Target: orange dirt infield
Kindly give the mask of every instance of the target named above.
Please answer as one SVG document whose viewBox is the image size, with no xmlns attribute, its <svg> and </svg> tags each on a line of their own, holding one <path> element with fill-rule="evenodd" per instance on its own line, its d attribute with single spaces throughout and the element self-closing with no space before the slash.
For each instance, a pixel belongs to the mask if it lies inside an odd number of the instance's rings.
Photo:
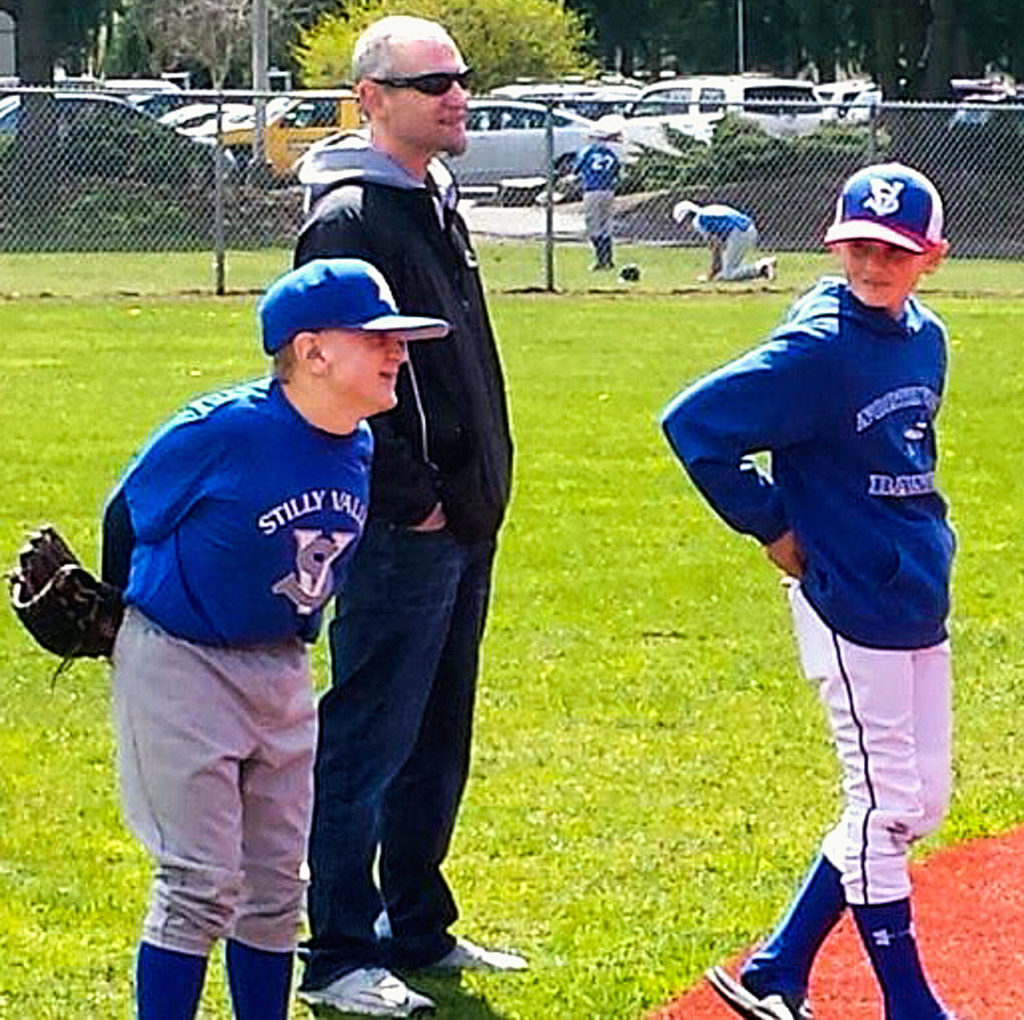
<svg viewBox="0 0 1024 1020">
<path fill-rule="evenodd" d="M 960 1020 L 1020 1020 L 1024 1015 L 1024 832 L 1023 828 L 1003 836 L 980 839 L 940 851 L 913 867 L 915 925 L 925 967 L 942 999 Z M 878 1020 L 882 1015 L 881 1002 L 872 972 L 848 914 L 826 941 L 812 971 L 810 994 L 816 1020 Z M 652 1015 L 648 1020 L 728 1020 L 736 1015 L 704 984 L 683 994 Z"/>
</svg>

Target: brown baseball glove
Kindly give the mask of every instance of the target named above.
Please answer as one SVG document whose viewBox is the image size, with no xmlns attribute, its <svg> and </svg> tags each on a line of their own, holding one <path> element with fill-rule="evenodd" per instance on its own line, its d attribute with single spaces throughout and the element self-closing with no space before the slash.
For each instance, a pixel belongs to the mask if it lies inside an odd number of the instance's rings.
<svg viewBox="0 0 1024 1020">
<path fill-rule="evenodd" d="M 25 546 L 19 551 L 17 568 L 8 574 L 11 605 L 21 622 L 40 646 L 64 659 L 109 656 L 123 616 L 123 605 L 120 590 L 94 576 L 84 567 L 55 529 L 48 524 L 31 533 Z"/>
</svg>

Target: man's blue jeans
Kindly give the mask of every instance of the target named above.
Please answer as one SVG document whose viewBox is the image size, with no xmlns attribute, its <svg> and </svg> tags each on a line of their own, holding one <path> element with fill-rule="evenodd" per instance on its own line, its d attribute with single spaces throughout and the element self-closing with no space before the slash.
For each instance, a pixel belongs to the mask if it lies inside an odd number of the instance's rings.
<svg viewBox="0 0 1024 1020">
<path fill-rule="evenodd" d="M 416 967 L 436 961 L 451 949 L 455 941 L 447 930 L 457 917 L 456 905 L 441 872 L 468 772 L 478 656 L 488 605 L 494 541 L 460 544 L 447 532 L 416 532 L 392 525 L 371 523 L 350 565 L 330 630 L 333 684 L 319 704 L 320 731 L 315 776 L 315 806 L 310 848 L 310 930 L 303 987 L 317 989 L 359 966 Z M 374 934 L 374 921 L 386 908 L 392 938 L 380 942 Z M 379 890 L 372 869 L 379 848 Z"/>
</svg>

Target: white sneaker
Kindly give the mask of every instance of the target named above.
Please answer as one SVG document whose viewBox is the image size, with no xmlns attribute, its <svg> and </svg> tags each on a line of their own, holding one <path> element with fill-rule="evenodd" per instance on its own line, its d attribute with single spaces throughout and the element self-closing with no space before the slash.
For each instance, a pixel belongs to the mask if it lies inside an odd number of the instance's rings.
<svg viewBox="0 0 1024 1020">
<path fill-rule="evenodd" d="M 340 1013 L 365 1016 L 408 1017 L 434 1011 L 436 1007 L 434 1001 L 410 988 L 400 979 L 385 969 L 365 967 L 350 972 L 321 989 L 298 991 L 298 998 L 319 1013 L 321 1006 Z"/>
<path fill-rule="evenodd" d="M 776 259 L 773 257 L 761 260 L 761 275 L 770 281 L 774 280 L 776 276 Z"/>
<path fill-rule="evenodd" d="M 439 971 L 469 970 L 499 972 L 520 971 L 528 968 L 528 962 L 518 954 L 485 948 L 465 939 L 458 938 L 453 948 L 444 957 L 423 969 Z"/>
<path fill-rule="evenodd" d="M 722 967 L 716 966 L 705 972 L 705 979 L 731 1009 L 745 1020 L 814 1020 L 810 1005 L 805 997 L 770 993 L 761 999 L 742 983 L 742 979 L 736 980 Z"/>
</svg>

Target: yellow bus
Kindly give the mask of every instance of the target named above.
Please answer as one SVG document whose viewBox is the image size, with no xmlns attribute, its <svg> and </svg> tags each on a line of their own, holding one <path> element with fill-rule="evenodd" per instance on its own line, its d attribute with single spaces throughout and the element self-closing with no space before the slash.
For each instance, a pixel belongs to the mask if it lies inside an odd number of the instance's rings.
<svg viewBox="0 0 1024 1020">
<path fill-rule="evenodd" d="M 274 178 L 287 179 L 293 176 L 295 162 L 313 143 L 342 129 L 359 127 L 360 121 L 358 98 L 354 92 L 333 90 L 329 92 L 312 92 L 268 102 L 264 132 L 265 163 Z M 247 123 L 223 132 L 223 143 L 235 156 L 240 167 L 246 165 L 252 160 L 255 130 L 254 123 Z"/>
</svg>

